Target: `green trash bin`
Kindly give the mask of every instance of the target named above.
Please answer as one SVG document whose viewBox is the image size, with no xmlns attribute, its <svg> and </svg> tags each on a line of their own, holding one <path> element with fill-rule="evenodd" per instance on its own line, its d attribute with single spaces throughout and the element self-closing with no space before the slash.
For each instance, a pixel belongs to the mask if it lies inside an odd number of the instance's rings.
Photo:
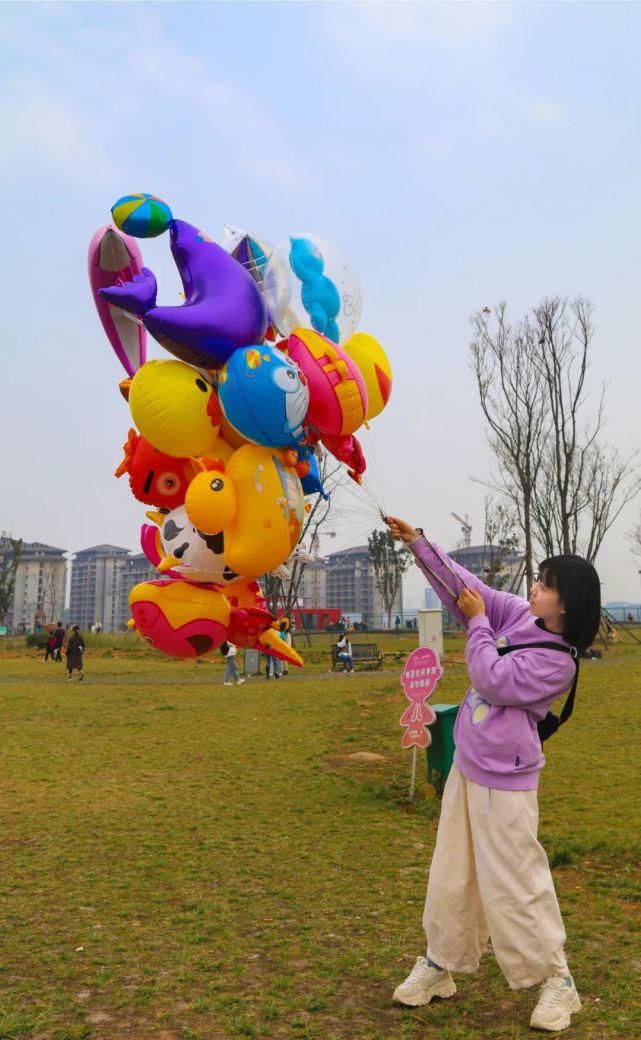
<svg viewBox="0 0 641 1040">
<path fill-rule="evenodd" d="M 453 762 L 455 746 L 453 733 L 459 705 L 433 704 L 431 706 L 436 715 L 436 720 L 430 727 L 431 743 L 427 750 L 427 772 L 428 782 L 433 785 L 439 797 L 441 796 Z"/>
</svg>

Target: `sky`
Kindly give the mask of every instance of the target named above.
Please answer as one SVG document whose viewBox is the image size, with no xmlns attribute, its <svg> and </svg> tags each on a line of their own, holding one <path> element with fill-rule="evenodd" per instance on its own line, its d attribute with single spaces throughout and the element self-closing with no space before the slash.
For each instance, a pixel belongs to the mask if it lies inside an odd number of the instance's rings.
<svg viewBox="0 0 641 1040">
<path fill-rule="evenodd" d="M 361 283 L 364 304 L 361 326 L 384 344 L 395 372 L 392 401 L 364 439 L 372 481 L 383 509 L 419 524 L 447 549 L 457 546 L 461 531 L 451 512 L 470 516 L 473 542 L 483 542 L 483 501 L 492 465 L 469 359 L 470 314 L 504 300 L 515 320 L 546 296 L 583 294 L 594 303 L 596 330 L 590 378 L 595 403 L 601 382 L 607 381 L 605 440 L 627 455 L 641 446 L 639 413 L 641 82 L 637 71 L 641 7 L 635 4 L 181 3 L 1 4 L 0 8 L 0 182 L 5 246 L 0 255 L 3 317 L 0 426 L 4 463 L 0 529 L 74 552 L 104 541 L 136 550 L 144 509 L 113 476 L 130 421 L 116 384 L 124 374 L 103 333 L 89 291 L 86 268 L 87 243 L 118 197 L 141 190 L 162 196 L 177 216 L 197 224 L 219 241 L 228 222 L 275 244 L 292 234 L 312 231 L 335 244 L 348 258 Z M 625 537 L 641 512 L 639 499 L 613 527 L 597 560 L 605 599 L 641 600 L 641 578 Z M 350 496 L 328 528 L 327 552 L 363 541 L 377 521 L 369 499 Z M 141 243 L 145 262 L 158 275 L 160 303 L 177 303 L 178 280 L 166 236 Z M 421 606 L 423 578 L 415 571 L 407 581 L 406 603 Z M 162 348 L 150 341 L 149 357 L 163 357 Z"/>
</svg>

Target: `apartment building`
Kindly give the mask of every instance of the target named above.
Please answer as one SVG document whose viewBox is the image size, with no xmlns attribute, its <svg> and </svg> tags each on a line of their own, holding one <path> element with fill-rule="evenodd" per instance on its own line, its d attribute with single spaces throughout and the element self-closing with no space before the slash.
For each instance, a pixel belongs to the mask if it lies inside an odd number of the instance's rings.
<svg viewBox="0 0 641 1040">
<path fill-rule="evenodd" d="M 17 568 L 13 602 L 3 622 L 11 631 L 18 632 L 31 631 L 62 619 L 65 603 L 67 566 L 66 551 L 41 542 L 23 543 L 20 562 Z M 12 549 L 7 539 L 0 539 L 0 556 L 8 557 Z"/>
<path fill-rule="evenodd" d="M 386 623 L 387 613 L 381 596 L 376 586 L 374 569 L 368 546 L 363 545 L 328 555 L 326 566 L 326 602 L 324 606 L 340 609 L 344 615 L 357 615 L 372 626 L 378 626 Z M 403 615 L 402 582 L 392 605 L 392 624 L 396 615 Z"/>
<path fill-rule="evenodd" d="M 102 544 L 77 552 L 73 558 L 71 574 L 70 593 L 70 621 L 85 630 L 95 623 L 100 623 L 104 631 L 118 631 L 127 620 L 123 615 L 123 579 L 126 573 L 130 553 L 127 549 L 107 544 Z"/>
</svg>

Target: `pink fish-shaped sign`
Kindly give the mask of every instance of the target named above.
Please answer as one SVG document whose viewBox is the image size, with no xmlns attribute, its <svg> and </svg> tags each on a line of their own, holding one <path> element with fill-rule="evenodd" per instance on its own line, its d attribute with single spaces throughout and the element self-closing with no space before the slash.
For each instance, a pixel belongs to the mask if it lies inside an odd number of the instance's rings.
<svg viewBox="0 0 641 1040">
<path fill-rule="evenodd" d="M 426 702 L 433 693 L 443 673 L 437 653 L 430 647 L 419 647 L 411 653 L 406 662 L 401 678 L 401 682 L 406 698 L 411 702 L 401 716 L 399 723 L 405 730 L 400 745 L 406 749 L 413 747 L 427 748 L 431 742 L 431 737 L 427 727 L 435 722 L 436 716 L 433 710 Z"/>
</svg>

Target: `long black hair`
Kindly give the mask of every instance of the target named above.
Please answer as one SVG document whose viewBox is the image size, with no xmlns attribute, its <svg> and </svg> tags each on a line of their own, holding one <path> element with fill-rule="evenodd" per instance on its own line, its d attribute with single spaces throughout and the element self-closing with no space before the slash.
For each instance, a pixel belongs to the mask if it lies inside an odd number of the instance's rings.
<svg viewBox="0 0 641 1040">
<path fill-rule="evenodd" d="M 591 646 L 597 634 L 601 619 L 601 604 L 600 581 L 597 571 L 591 563 L 577 555 L 560 555 L 548 559 L 542 562 L 539 569 L 539 578 L 545 586 L 555 588 L 565 609 L 563 636 L 568 643 L 580 650 L 586 649 Z"/>
</svg>

